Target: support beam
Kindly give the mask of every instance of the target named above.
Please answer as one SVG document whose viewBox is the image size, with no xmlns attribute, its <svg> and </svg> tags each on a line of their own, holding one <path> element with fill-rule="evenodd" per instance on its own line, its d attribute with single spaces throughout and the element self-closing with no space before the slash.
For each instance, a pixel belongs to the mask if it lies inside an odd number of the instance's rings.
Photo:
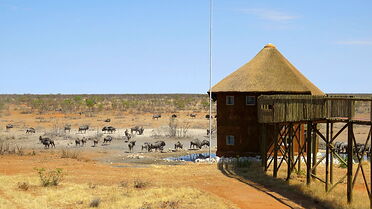
<svg viewBox="0 0 372 209">
<path fill-rule="evenodd" d="M 311 142 L 312 136 L 311 138 L 312 128 L 312 124 L 313 123 L 309 122 L 307 124 L 307 134 L 306 138 L 307 148 L 307 165 L 306 163 L 307 168 L 306 181 L 307 185 L 310 185 L 311 181 L 311 148 L 312 140 Z"/>
<path fill-rule="evenodd" d="M 370 153 L 370 182 L 372 182 L 372 160 L 371 157 L 372 156 Z M 370 127 L 370 133 L 369 131 L 370 139 L 370 145 L 372 148 L 372 124 Z M 372 101 L 370 101 L 370 121 L 372 121 Z M 369 197 L 370 201 L 370 209 L 372 209 L 372 195 L 371 193 Z M 372 194 L 372 183 L 370 185 L 370 190 Z"/>
<path fill-rule="evenodd" d="M 287 177 L 286 179 L 288 182 L 291 176 L 293 159 L 293 125 L 292 123 L 288 125 L 289 131 L 289 136 L 287 141 L 288 145 L 288 154 L 287 171 Z"/>
<path fill-rule="evenodd" d="M 353 124 L 354 123 L 350 122 L 348 124 L 348 139 L 347 158 L 347 198 L 347 202 L 350 203 L 352 202 L 352 185 L 353 159 Z"/>
<path fill-rule="evenodd" d="M 262 166 L 265 172 L 267 171 L 267 140 L 266 132 L 267 130 L 267 126 L 265 124 L 261 124 L 261 152 Z"/>
<path fill-rule="evenodd" d="M 328 182 L 329 178 L 329 147 L 330 149 L 329 143 L 330 139 L 329 138 L 329 129 L 330 129 L 329 125 L 329 121 L 327 121 L 326 126 L 326 157 L 325 170 L 326 168 L 325 177 L 325 191 L 328 192 L 329 180 Z"/>
<path fill-rule="evenodd" d="M 300 175 L 301 173 L 301 155 L 302 147 L 300 146 L 305 146 L 301 143 L 303 142 L 303 138 L 301 132 L 302 129 L 301 128 L 302 124 L 298 124 L 298 128 L 295 130 L 299 130 L 297 131 L 296 131 L 294 135 L 297 137 L 298 137 L 298 145 L 297 156 L 298 170 L 297 174 Z"/>
<path fill-rule="evenodd" d="M 316 129 L 314 130 L 312 130 L 312 156 L 313 154 L 312 159 L 312 174 L 315 175 L 316 175 L 317 171 L 316 173 L 316 168 L 314 168 L 317 163 L 317 159 L 318 145 L 318 141 L 316 132 L 317 126 L 316 122 L 313 126 L 313 129 Z"/>
<path fill-rule="evenodd" d="M 331 149 L 330 156 L 330 177 L 329 175 L 330 179 L 330 184 L 333 185 L 333 153 Z M 331 122 L 330 127 L 330 137 L 331 141 L 330 144 L 334 143 L 332 142 L 333 140 L 332 141 L 333 137 L 333 122 Z M 333 149 L 333 146 L 332 147 Z"/>
<path fill-rule="evenodd" d="M 281 128 L 278 127 L 278 125 L 275 125 L 274 130 L 274 135 L 273 133 L 274 140 L 273 138 L 274 142 L 274 162 L 273 177 L 276 178 L 277 178 L 278 166 L 278 161 L 277 157 L 278 151 L 278 137 L 281 131 Z M 278 135 L 276 134 L 279 133 Z"/>
</svg>

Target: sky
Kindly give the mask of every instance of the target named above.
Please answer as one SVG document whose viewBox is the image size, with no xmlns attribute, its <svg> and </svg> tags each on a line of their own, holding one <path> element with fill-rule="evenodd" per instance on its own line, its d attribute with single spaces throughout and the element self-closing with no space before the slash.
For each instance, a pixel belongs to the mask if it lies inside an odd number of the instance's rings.
<svg viewBox="0 0 372 209">
<path fill-rule="evenodd" d="M 39 0 L 0 0 L 0 94 L 26 93 L 39 94 L 82 94 L 172 93 L 206 93 L 209 88 L 209 0 L 65 0 L 61 1 Z M 250 60 L 268 43 L 273 43 L 285 57 L 301 71 L 305 76 L 326 93 L 372 93 L 372 1 L 342 1 L 286 1 L 214 0 L 212 44 L 213 66 L 212 84 L 215 84 Z"/>
</svg>

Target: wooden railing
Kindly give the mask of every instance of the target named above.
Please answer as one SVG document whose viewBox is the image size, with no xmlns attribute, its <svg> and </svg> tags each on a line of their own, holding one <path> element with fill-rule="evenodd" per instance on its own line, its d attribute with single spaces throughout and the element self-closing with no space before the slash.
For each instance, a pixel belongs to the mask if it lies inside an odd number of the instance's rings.
<svg viewBox="0 0 372 209">
<path fill-rule="evenodd" d="M 372 107 L 372 98 L 370 97 L 335 96 L 322 96 L 300 95 L 264 95 L 259 97 L 258 98 L 258 119 L 260 123 L 270 123 L 293 122 L 314 120 L 337 119 L 351 120 L 354 119 L 355 113 L 355 102 L 359 101 L 362 102 L 368 102 L 370 107 L 369 112 L 370 117 L 364 118 L 371 121 L 372 115 L 371 111 Z"/>
</svg>

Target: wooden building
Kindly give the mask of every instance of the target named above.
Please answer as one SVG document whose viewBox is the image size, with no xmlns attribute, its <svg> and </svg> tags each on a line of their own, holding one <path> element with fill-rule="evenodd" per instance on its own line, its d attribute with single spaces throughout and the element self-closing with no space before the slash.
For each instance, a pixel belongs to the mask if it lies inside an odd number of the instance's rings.
<svg viewBox="0 0 372 209">
<path fill-rule="evenodd" d="M 291 95 L 324 95 L 324 93 L 313 84 L 302 74 L 279 52 L 275 46 L 271 44 L 267 44 L 254 58 L 231 74 L 212 87 L 212 98 L 217 101 L 217 156 L 242 156 L 255 155 L 260 153 L 260 125 L 258 121 L 256 101 L 258 96 L 263 95 L 278 95 L 282 94 Z"/>
</svg>

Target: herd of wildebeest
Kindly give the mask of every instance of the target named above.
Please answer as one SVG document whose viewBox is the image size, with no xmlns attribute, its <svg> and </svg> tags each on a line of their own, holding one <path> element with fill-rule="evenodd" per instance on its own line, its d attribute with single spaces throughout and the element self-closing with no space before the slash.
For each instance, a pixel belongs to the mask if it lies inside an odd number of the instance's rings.
<svg viewBox="0 0 372 209">
<path fill-rule="evenodd" d="M 135 126 L 129 129 L 131 130 L 126 129 L 122 138 L 124 142 L 128 144 L 129 151 L 132 152 L 136 144 L 136 140 L 132 140 L 133 136 L 138 135 L 142 135 L 144 132 L 144 128 L 141 126 Z M 162 152 L 166 144 L 165 141 L 160 140 L 152 143 L 148 142 L 144 142 L 141 147 L 141 151 L 146 151 L 150 152 L 154 151 L 158 151 Z M 75 146 L 85 146 L 88 141 L 93 141 L 92 147 L 96 147 L 99 142 L 99 138 L 95 137 L 84 137 L 80 138 L 75 138 Z M 209 140 L 204 140 L 194 139 L 190 141 L 190 149 L 200 149 L 204 147 L 209 147 L 210 145 Z M 39 136 L 39 140 L 42 145 L 44 145 L 44 148 L 55 148 L 55 143 L 52 138 L 48 137 Z M 105 126 L 100 130 L 105 134 L 113 134 L 118 130 L 112 126 Z M 77 133 L 84 134 L 90 129 L 89 125 L 83 125 L 78 127 Z M 108 135 L 103 138 L 103 145 L 109 145 L 113 139 L 112 135 Z M 174 144 L 174 150 L 176 151 L 180 149 L 183 149 L 184 145 L 179 141 Z M 70 124 L 68 124 L 63 127 L 63 131 L 66 133 L 69 132 L 70 134 L 72 128 Z M 31 128 L 26 129 L 26 134 L 35 134 L 36 132 L 35 128 L 31 127 Z M 15 127 L 11 124 L 6 125 L 6 130 L 8 131 Z M 156 114 L 151 118 L 156 119 L 161 118 L 161 114 Z M 214 129 L 211 130 L 207 129 L 207 135 L 214 132 Z M 190 118 L 195 118 L 197 114 L 189 114 Z M 103 122 L 111 122 L 111 119 L 107 119 Z M 174 114 L 170 118 L 175 118 L 178 116 Z M 205 118 L 209 119 L 209 115 L 206 115 Z"/>
</svg>

